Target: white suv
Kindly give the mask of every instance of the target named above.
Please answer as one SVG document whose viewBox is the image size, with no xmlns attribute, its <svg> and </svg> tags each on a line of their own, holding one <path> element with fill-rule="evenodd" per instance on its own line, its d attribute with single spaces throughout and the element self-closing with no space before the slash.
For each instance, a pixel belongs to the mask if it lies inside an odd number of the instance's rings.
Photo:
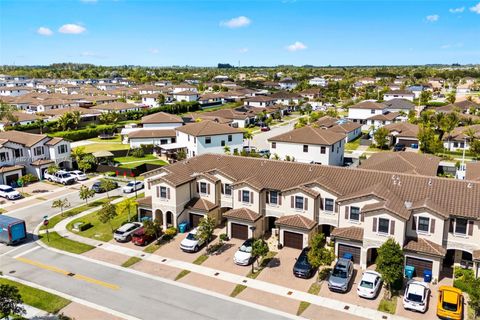
<svg viewBox="0 0 480 320">
<path fill-rule="evenodd" d="M 127 223 L 122 226 L 115 231 L 114 234 L 114 239 L 119 242 L 126 242 L 130 241 L 133 233 L 138 230 L 142 227 L 142 223 L 137 222 L 133 222 L 131 223 Z"/>
<path fill-rule="evenodd" d="M 404 308 L 407 309 L 422 312 L 422 313 L 426 312 L 428 305 L 429 289 L 426 283 L 418 281 L 411 280 L 407 284 L 404 295 L 403 304 Z"/>
<path fill-rule="evenodd" d="M 186 237 L 182 240 L 180 244 L 180 248 L 184 251 L 189 252 L 197 252 L 204 242 L 201 240 L 197 239 L 196 235 L 197 233 L 197 228 L 196 228 L 192 230 L 191 230 Z"/>
<path fill-rule="evenodd" d="M 11 187 L 7 185 L 0 185 L 0 196 L 7 199 L 12 200 L 18 199 L 21 198 L 21 197 L 20 193 Z"/>
</svg>

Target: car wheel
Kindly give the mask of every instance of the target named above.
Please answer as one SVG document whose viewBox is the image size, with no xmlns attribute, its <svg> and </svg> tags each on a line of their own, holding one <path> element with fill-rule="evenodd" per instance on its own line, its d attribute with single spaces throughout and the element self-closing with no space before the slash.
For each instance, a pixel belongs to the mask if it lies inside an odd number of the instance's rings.
<svg viewBox="0 0 480 320">
<path fill-rule="evenodd" d="M 126 238 L 126 242 L 130 242 L 132 240 L 132 236 L 127 236 Z"/>
<path fill-rule="evenodd" d="M 199 251 L 199 247 L 197 245 L 196 247 L 195 245 L 194 252 L 198 252 Z"/>
</svg>

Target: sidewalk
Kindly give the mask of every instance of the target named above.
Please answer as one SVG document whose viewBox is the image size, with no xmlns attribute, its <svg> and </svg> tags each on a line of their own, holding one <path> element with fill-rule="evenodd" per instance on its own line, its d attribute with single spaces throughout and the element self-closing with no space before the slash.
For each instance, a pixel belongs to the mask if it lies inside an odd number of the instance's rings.
<svg viewBox="0 0 480 320">
<path fill-rule="evenodd" d="M 247 278 L 247 277 L 226 272 L 186 262 L 160 256 L 156 254 L 149 254 L 142 251 L 92 239 L 83 237 L 68 231 L 65 226 L 71 221 L 99 209 L 94 208 L 73 217 L 65 219 L 56 225 L 54 230 L 62 236 L 70 239 L 97 247 L 100 247 L 105 250 L 131 257 L 137 257 L 150 262 L 189 271 L 213 278 L 236 284 L 240 284 L 260 291 L 300 301 L 305 301 L 318 306 L 349 314 L 353 316 L 358 316 L 370 319 L 387 320 L 385 319 L 396 320 L 407 319 L 399 316 L 385 314 L 376 310 L 363 307 L 348 303 L 339 302 L 338 300 L 331 299 L 310 294 L 305 292 L 259 280 Z M 118 199 L 113 202 L 119 202 Z"/>
</svg>

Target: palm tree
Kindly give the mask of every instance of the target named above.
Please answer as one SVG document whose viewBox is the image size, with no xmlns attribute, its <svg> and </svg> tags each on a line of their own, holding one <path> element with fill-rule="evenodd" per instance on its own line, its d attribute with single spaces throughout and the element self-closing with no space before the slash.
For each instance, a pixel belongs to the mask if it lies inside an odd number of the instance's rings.
<svg viewBox="0 0 480 320">
<path fill-rule="evenodd" d="M 230 147 L 228 146 L 224 146 L 224 150 L 225 154 L 230 154 Z"/>
<path fill-rule="evenodd" d="M 248 141 L 248 147 L 250 151 L 250 142 L 252 138 L 253 140 L 253 135 L 250 131 L 246 130 L 243 133 L 243 135 L 244 139 Z"/>
<path fill-rule="evenodd" d="M 463 132 L 466 137 L 467 137 L 469 142 L 471 142 L 475 139 L 477 134 L 476 130 L 470 127 Z"/>
</svg>

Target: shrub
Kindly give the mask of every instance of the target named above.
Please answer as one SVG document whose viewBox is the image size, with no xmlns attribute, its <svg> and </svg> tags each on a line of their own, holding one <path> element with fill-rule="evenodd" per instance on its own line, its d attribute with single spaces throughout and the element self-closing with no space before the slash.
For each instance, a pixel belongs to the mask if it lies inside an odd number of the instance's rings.
<svg viewBox="0 0 480 320">
<path fill-rule="evenodd" d="M 225 233 L 223 233 L 219 235 L 220 240 L 223 241 L 228 241 L 229 239 L 228 235 Z"/>
<path fill-rule="evenodd" d="M 206 250 L 207 254 L 212 254 L 216 252 L 218 250 L 223 246 L 223 244 L 219 242 L 220 243 L 217 243 L 208 247 Z"/>
<path fill-rule="evenodd" d="M 112 133 L 116 131 L 117 127 L 116 125 L 100 125 L 93 128 L 89 128 L 77 130 L 62 131 L 50 134 L 50 136 L 55 137 L 60 137 L 72 141 L 76 141 L 94 138 L 101 134 L 108 133 Z"/>
<path fill-rule="evenodd" d="M 79 231 L 84 231 L 94 226 L 89 222 L 88 223 L 84 223 L 82 224 L 78 227 Z"/>
<path fill-rule="evenodd" d="M 175 227 L 171 227 L 167 229 L 166 229 L 164 233 L 163 239 L 165 240 L 169 240 L 173 238 L 177 233 L 177 229 Z"/>
<path fill-rule="evenodd" d="M 144 150 L 141 148 L 135 148 L 137 149 L 133 149 L 132 153 L 131 153 L 133 157 L 140 158 L 144 157 Z"/>
</svg>

